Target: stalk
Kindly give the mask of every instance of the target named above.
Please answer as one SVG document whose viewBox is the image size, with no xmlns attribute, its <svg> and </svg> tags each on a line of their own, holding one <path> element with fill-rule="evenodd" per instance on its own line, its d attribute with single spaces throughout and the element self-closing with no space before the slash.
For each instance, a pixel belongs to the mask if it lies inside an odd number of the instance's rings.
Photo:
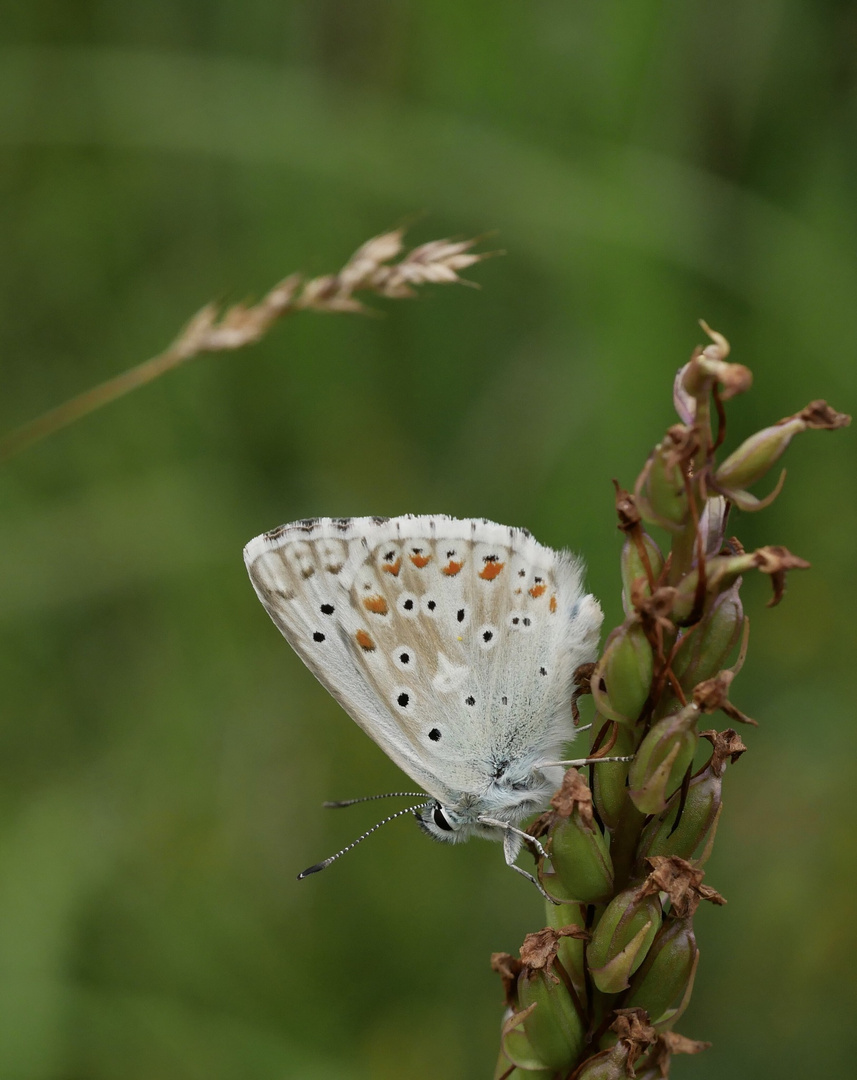
<svg viewBox="0 0 857 1080">
<path fill-rule="evenodd" d="M 161 353 L 73 397 L 0 438 L 0 464 L 73 423 L 201 355 L 239 349 L 259 342 L 278 321 L 297 312 L 310 310 L 331 313 L 371 313 L 355 294 L 364 293 L 391 299 L 402 299 L 417 296 L 416 288 L 428 284 L 475 284 L 457 273 L 497 253 L 475 253 L 470 250 L 479 239 L 461 241 L 439 240 L 420 245 L 404 255 L 403 227 L 375 237 L 364 243 L 338 272 L 309 280 L 299 272 L 284 279 L 254 305 L 236 304 L 224 310 L 212 302 L 197 312 L 173 343 Z"/>
<path fill-rule="evenodd" d="M 721 712 L 735 724 L 756 724 L 730 701 L 731 686 L 746 658 L 749 626 L 740 598 L 742 575 L 756 570 L 771 576 L 774 606 L 784 594 L 786 572 L 810 565 L 779 545 L 748 553 L 725 532 L 731 505 L 753 512 L 769 505 L 782 488 L 782 475 L 772 494 L 761 499 L 747 491 L 773 467 L 795 434 L 808 429 L 831 430 L 847 426 L 851 419 L 820 401 L 748 438 L 719 465 L 715 457 L 726 436 L 726 401 L 752 387 L 751 371 L 728 361 L 729 342 L 703 324 L 712 344 L 698 348 L 676 378 L 672 397 L 680 420 L 653 449 L 630 494 L 616 485 L 616 508 L 625 540 L 621 560 L 625 621 L 609 635 L 598 663 L 578 672 L 578 687 L 592 694 L 599 714 L 591 729 L 591 756 L 633 753 L 631 766 L 590 765 L 590 779 L 570 768 L 548 811 L 529 828 L 549 852 L 538 873 L 547 893 L 563 901 L 560 907 L 547 906 L 547 927 L 526 937 L 518 957 L 495 953 L 491 964 L 503 976 L 507 1006 L 495 1079 L 594 1080 L 667 1077 L 673 1054 L 696 1054 L 710 1045 L 673 1031 L 690 1000 L 700 958 L 693 928 L 693 915 L 702 901 L 723 905 L 726 900 L 702 880 L 721 814 L 724 774 L 747 749 L 734 727 L 699 731 L 704 716 Z M 662 530 L 669 544 L 667 553 L 644 526 Z"/>
</svg>

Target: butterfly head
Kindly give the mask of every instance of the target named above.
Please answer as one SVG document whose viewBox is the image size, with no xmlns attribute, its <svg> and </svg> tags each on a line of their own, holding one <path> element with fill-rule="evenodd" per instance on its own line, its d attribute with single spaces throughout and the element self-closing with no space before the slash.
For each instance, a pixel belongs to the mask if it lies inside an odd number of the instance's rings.
<svg viewBox="0 0 857 1080">
<path fill-rule="evenodd" d="M 561 778 L 561 770 L 521 768 L 519 762 L 517 768 L 511 767 L 505 775 L 493 780 L 487 789 L 478 794 L 464 795 L 454 806 L 435 800 L 416 810 L 415 817 L 422 830 L 439 841 L 456 843 L 477 835 L 498 840 L 500 835 L 495 824 L 497 820 L 514 825 L 545 809 Z"/>
</svg>

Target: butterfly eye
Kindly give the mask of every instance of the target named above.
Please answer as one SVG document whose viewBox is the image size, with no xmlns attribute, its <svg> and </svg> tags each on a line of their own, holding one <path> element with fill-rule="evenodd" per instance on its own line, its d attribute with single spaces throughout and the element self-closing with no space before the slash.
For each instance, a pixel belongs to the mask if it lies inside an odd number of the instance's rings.
<svg viewBox="0 0 857 1080">
<path fill-rule="evenodd" d="M 440 829 L 444 831 L 453 831 L 451 825 L 445 815 L 443 809 L 440 805 L 436 805 L 432 813 L 434 824 Z"/>
</svg>

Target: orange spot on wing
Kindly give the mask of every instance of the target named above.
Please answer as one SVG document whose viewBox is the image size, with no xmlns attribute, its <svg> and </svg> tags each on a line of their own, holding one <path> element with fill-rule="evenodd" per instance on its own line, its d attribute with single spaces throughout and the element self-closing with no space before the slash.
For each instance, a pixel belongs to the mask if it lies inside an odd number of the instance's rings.
<svg viewBox="0 0 857 1080">
<path fill-rule="evenodd" d="M 448 576 L 455 576 L 460 572 L 463 566 L 463 563 L 452 560 L 446 566 L 441 569 L 443 573 Z"/>
<path fill-rule="evenodd" d="M 549 607 L 551 613 L 555 613 L 557 609 L 557 601 L 555 595 L 551 597 Z"/>
<path fill-rule="evenodd" d="M 501 562 L 488 562 L 479 573 L 479 577 L 485 580 L 492 580 L 498 576 L 503 569 L 505 564 Z"/>
<path fill-rule="evenodd" d="M 416 554 L 412 554 L 410 558 L 415 567 L 422 570 L 429 562 L 432 556 L 428 556 Z"/>
<path fill-rule="evenodd" d="M 363 600 L 364 607 L 369 611 L 381 615 L 386 615 L 388 611 L 388 605 L 383 596 L 376 595 L 368 597 Z"/>
<path fill-rule="evenodd" d="M 401 568 L 401 559 L 397 559 L 392 563 L 383 564 L 382 569 L 386 572 L 391 574 L 394 576 L 398 576 Z"/>
<path fill-rule="evenodd" d="M 536 598 L 540 596 L 545 593 L 547 586 L 544 584 L 539 584 L 533 586 L 529 591 L 531 597 Z"/>
<path fill-rule="evenodd" d="M 376 647 L 374 642 L 368 633 L 362 629 L 357 631 L 355 637 L 357 642 L 364 651 L 373 651 Z"/>
</svg>

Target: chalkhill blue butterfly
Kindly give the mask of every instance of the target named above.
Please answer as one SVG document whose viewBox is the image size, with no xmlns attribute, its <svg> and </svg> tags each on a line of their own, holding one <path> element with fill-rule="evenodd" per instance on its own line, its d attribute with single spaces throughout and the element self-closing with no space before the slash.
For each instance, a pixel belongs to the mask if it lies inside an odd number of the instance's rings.
<svg viewBox="0 0 857 1080">
<path fill-rule="evenodd" d="M 576 667 L 595 658 L 603 613 L 596 599 L 582 590 L 582 561 L 568 553 L 542 546 L 525 530 L 478 519 L 407 515 L 393 518 L 311 519 L 284 525 L 253 539 L 243 551 L 251 581 L 268 614 L 304 663 L 356 722 L 425 793 L 425 801 L 389 817 L 412 813 L 424 831 L 439 840 L 457 842 L 475 835 L 503 841 L 506 863 L 542 888 L 514 862 L 525 839 L 541 851 L 541 846 L 518 827 L 525 818 L 545 809 L 562 778 L 562 749 L 574 736 L 571 705 Z M 324 868 L 352 845 L 300 875 Z"/>
</svg>

